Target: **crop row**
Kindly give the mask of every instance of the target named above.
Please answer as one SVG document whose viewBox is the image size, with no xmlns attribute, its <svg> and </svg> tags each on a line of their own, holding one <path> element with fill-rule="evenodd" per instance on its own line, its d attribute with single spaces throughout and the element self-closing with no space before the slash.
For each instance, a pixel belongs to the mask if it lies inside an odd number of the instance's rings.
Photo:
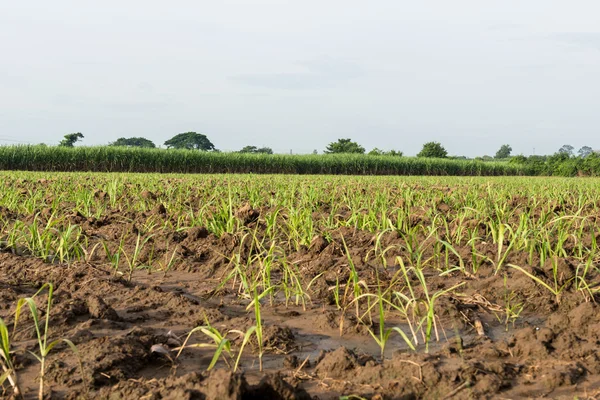
<svg viewBox="0 0 600 400">
<path fill-rule="evenodd" d="M 372 156 L 345 154 L 341 155 L 270 155 L 151 149 L 140 148 L 100 147 L 79 147 L 75 148 L 38 146 L 1 146 L 0 151 L 0 170 L 54 171 L 138 172 L 177 173 L 244 173 L 267 174 L 376 175 L 431 175 L 486 176 L 534 175 L 536 170 L 528 165 L 512 164 L 505 162 L 486 162 L 470 160 L 433 159 L 409 157 Z"/>
</svg>

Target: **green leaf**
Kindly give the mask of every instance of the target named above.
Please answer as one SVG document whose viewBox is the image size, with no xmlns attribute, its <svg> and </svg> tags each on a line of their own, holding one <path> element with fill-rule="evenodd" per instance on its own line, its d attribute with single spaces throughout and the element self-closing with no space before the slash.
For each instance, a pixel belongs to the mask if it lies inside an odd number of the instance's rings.
<svg viewBox="0 0 600 400">
<path fill-rule="evenodd" d="M 42 362 L 42 358 L 36 354 L 30 351 L 27 351 L 32 355 L 40 362 Z"/>
<path fill-rule="evenodd" d="M 219 345 L 215 351 L 215 352 L 207 370 L 208 371 L 212 369 L 218 360 L 223 350 L 228 350 L 227 348 L 229 345 L 229 340 L 225 339 L 219 343 Z"/>
<path fill-rule="evenodd" d="M 516 269 L 520 271 L 536 282 L 548 289 L 548 290 L 556 296 L 558 296 L 558 295 L 562 289 L 562 287 L 558 290 L 553 288 L 536 276 L 530 273 L 521 267 L 516 265 L 511 264 L 507 264 L 507 266 Z"/>
<path fill-rule="evenodd" d="M 71 341 L 67 339 L 62 339 L 62 341 L 66 343 L 71 349 L 78 359 L 83 385 L 87 388 L 87 386 L 84 372 L 82 358 L 81 360 L 80 354 L 75 344 Z"/>
<path fill-rule="evenodd" d="M 8 369 L 1 375 L 0 376 L 0 385 L 1 387 L 4 383 L 12 373 L 12 369 Z"/>
<path fill-rule="evenodd" d="M 382 343 L 377 335 L 370 329 L 368 329 L 369 334 L 370 334 L 379 346 L 381 346 L 381 342 Z"/>
<path fill-rule="evenodd" d="M 44 350 L 42 354 L 43 357 L 46 357 L 49 353 L 56 345 L 62 341 L 63 340 L 60 339 L 56 340 L 47 345 L 43 350 Z M 66 340 L 65 338 L 64 340 Z"/>
<path fill-rule="evenodd" d="M 0 355 L 5 361 L 9 368 L 12 368 L 12 364 L 10 354 L 10 341 L 9 337 L 8 328 L 3 320 L 0 317 Z"/>
<path fill-rule="evenodd" d="M 244 338 L 238 354 L 234 368 L 234 372 L 238 370 L 237 369 L 243 350 L 245 346 L 248 342 L 252 334 L 256 332 L 257 330 L 257 326 L 251 326 L 246 332 L 244 336 Z"/>
<path fill-rule="evenodd" d="M 208 328 L 205 326 L 198 326 L 190 331 L 187 336 L 184 342 L 180 348 L 175 358 L 178 358 L 183 350 L 185 347 L 186 349 L 186 345 L 190 338 L 192 334 L 203 329 Z"/>
<path fill-rule="evenodd" d="M 415 347 L 414 346 L 408 337 L 403 331 L 402 329 L 397 327 L 390 328 L 399 334 L 401 334 L 400 335 L 409 347 L 411 350 L 415 351 Z"/>
</svg>

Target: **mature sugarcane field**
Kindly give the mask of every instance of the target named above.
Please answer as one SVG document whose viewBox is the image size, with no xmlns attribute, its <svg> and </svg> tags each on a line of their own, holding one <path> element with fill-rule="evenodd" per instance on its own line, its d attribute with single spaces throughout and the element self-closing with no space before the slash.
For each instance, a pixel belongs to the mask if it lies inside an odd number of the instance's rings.
<svg viewBox="0 0 600 400">
<path fill-rule="evenodd" d="M 360 154 L 299 155 L 226 153 L 169 149 L 171 150 L 103 146 L 81 147 L 19 146 L 0 146 L 0 169 L 5 170 L 74 172 L 79 171 L 108 172 L 205 173 L 309 174 L 358 175 L 442 175 L 465 176 L 520 176 L 550 174 L 549 171 L 539 170 L 530 166 L 505 162 L 484 162 L 480 161 L 436 158 L 380 156 L 367 156 Z M 597 167 L 583 171 L 584 175 L 598 175 Z"/>
<path fill-rule="evenodd" d="M 600 181 L 594 178 L 357 176 L 305 175 L 190 175 L 53 172 L 0 172 L 0 395 L 17 398 L 184 399 L 344 399 L 597 398 L 600 394 L 600 316 L 597 302 L 600 297 Z"/>
</svg>

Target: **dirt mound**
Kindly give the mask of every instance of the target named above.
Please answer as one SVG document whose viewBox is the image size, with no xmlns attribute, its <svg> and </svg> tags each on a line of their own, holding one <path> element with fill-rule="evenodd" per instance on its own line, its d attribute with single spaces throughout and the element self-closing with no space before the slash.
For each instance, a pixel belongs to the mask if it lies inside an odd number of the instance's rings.
<svg viewBox="0 0 600 400">
<path fill-rule="evenodd" d="M 289 327 L 283 327 L 279 325 L 269 325 L 264 328 L 263 335 L 263 348 L 267 351 L 284 354 L 286 354 L 296 349 L 295 343 L 295 337 L 292 331 Z"/>
<path fill-rule="evenodd" d="M 122 382 L 112 387 L 103 389 L 97 394 L 97 399 L 116 400 L 122 400 L 135 398 L 172 400 L 187 399 L 218 400 L 249 400 L 254 399 L 277 400 L 310 400 L 311 398 L 304 390 L 296 388 L 288 383 L 279 375 L 266 375 L 258 385 L 253 386 L 248 384 L 243 374 L 237 374 L 222 370 L 216 370 L 208 374 L 191 373 L 178 377 L 172 377 L 155 380 L 144 380 L 137 382 Z"/>
<path fill-rule="evenodd" d="M 322 378 L 332 377 L 333 378 L 339 378 L 347 375 L 348 371 L 355 369 L 358 365 L 357 357 L 353 352 L 343 347 L 341 347 L 336 350 L 325 355 L 322 360 L 318 363 L 315 369 L 315 373 Z"/>
<path fill-rule="evenodd" d="M 310 252 L 314 254 L 318 254 L 322 252 L 329 244 L 329 243 L 325 237 L 321 236 L 315 236 L 312 240 L 309 247 Z"/>
<path fill-rule="evenodd" d="M 86 299 L 87 306 L 89 313 L 92 318 L 105 319 L 116 321 L 121 320 L 115 310 L 106 304 L 103 299 L 97 296 L 91 296 Z"/>
<path fill-rule="evenodd" d="M 136 377 L 136 373 L 147 365 L 151 360 L 151 347 L 154 343 L 154 336 L 145 331 L 136 329 L 128 333 L 121 336 L 116 336 L 94 338 L 86 343 L 79 346 L 79 350 L 84 366 L 90 373 L 92 381 L 93 386 L 102 386 L 115 383 L 119 381 Z"/>
<path fill-rule="evenodd" d="M 245 226 L 246 226 L 253 222 L 257 221 L 260 215 L 259 211 L 254 209 L 248 204 L 247 204 L 237 210 L 235 214 L 237 218 L 239 218 Z"/>
</svg>

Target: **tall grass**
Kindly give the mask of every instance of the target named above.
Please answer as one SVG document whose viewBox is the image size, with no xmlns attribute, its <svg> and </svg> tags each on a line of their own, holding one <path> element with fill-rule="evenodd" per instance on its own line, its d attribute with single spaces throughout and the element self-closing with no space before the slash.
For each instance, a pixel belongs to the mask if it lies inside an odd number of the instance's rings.
<svg viewBox="0 0 600 400">
<path fill-rule="evenodd" d="M 374 156 L 349 154 L 339 155 L 266 155 L 231 153 L 199 152 L 201 151 L 110 147 L 106 146 L 73 148 L 19 145 L 19 146 L 0 146 L 0 170 L 54 171 L 135 172 L 182 173 L 245 173 L 268 174 L 323 174 L 346 175 L 437 175 L 484 176 L 533 175 L 533 169 L 525 165 L 502 162 L 486 162 L 471 160 L 432 159 L 409 157 Z"/>
</svg>

